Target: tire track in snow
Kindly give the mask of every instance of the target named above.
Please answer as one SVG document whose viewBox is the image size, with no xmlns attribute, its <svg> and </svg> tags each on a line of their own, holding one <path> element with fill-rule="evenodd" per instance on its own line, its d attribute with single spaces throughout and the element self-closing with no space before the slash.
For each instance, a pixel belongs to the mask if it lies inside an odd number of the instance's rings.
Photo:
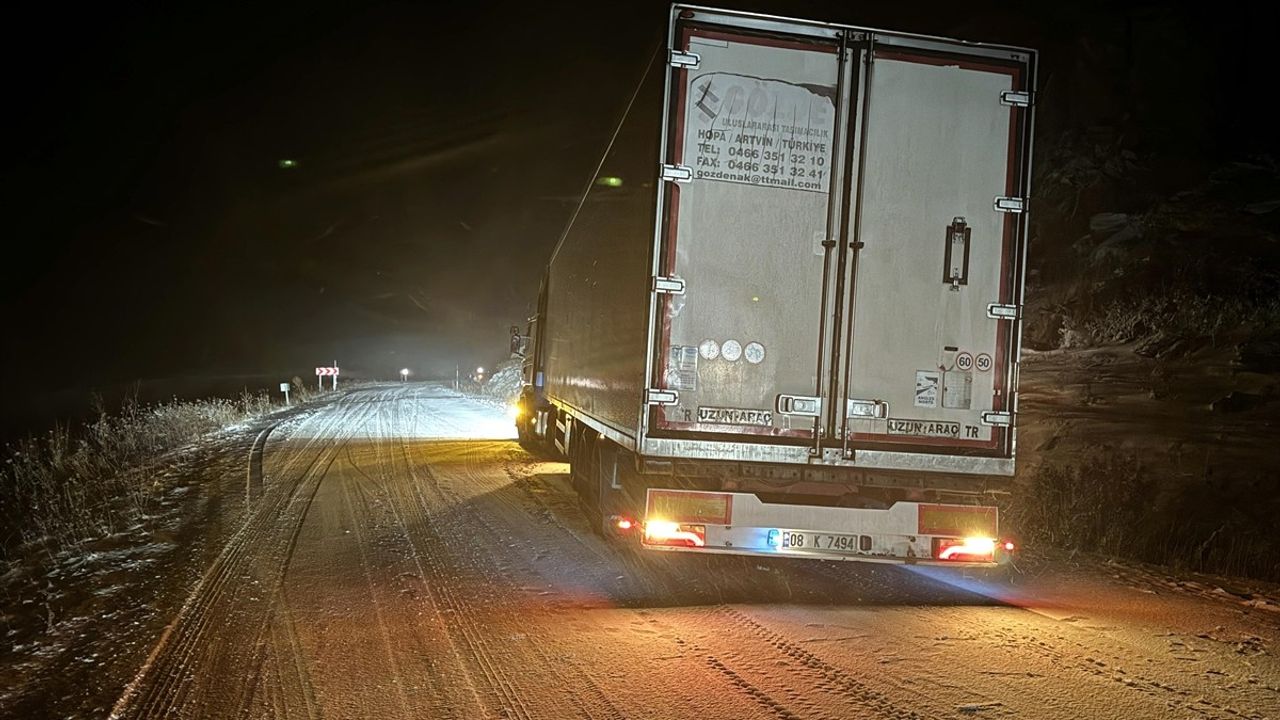
<svg viewBox="0 0 1280 720">
<path fill-rule="evenodd" d="M 795 644 L 782 635 L 765 627 L 741 611 L 728 606 L 719 606 L 713 611 L 738 628 L 755 636 L 777 652 L 794 661 L 804 668 L 803 674 L 810 676 L 813 687 L 823 692 L 875 712 L 881 717 L 891 720 L 924 720 L 924 716 L 913 710 L 903 708 L 891 701 L 881 693 L 870 688 L 845 672 Z M 795 667 L 788 663 L 787 668 Z"/>
<path fill-rule="evenodd" d="M 306 657 L 301 645 L 292 608 L 289 603 L 287 591 L 281 588 L 275 607 L 276 621 L 273 625 L 273 637 L 270 651 L 276 665 L 277 686 L 284 687 L 285 683 L 291 682 L 296 686 L 278 694 L 279 700 L 284 710 L 277 717 L 293 717 L 287 701 L 291 694 L 301 697 L 306 716 L 310 720 L 317 720 L 321 717 L 319 706 L 307 667 Z M 280 648 L 286 648 L 288 657 L 282 659 Z"/>
<path fill-rule="evenodd" d="M 404 718 L 408 720 L 413 717 L 405 691 L 403 673 L 395 659 L 388 627 L 383 610 L 377 596 L 377 590 L 370 567 L 365 538 L 361 530 L 361 522 L 356 513 L 348 488 L 344 485 L 342 491 L 345 509 L 351 521 L 351 526 L 359 549 L 360 561 L 373 611 L 386 659 L 391 669 L 391 680 L 396 689 L 397 698 Z"/>
<path fill-rule="evenodd" d="M 546 652 L 544 644 L 552 638 L 547 638 L 531 644 L 532 649 L 539 657 L 546 669 L 560 681 L 555 686 L 563 688 L 573 688 L 574 692 L 568 697 L 587 719 L 601 717 L 591 708 L 596 707 L 603 709 L 605 718 L 624 718 L 624 714 L 585 668 L 575 665 L 571 676 L 558 669 L 557 664 Z M 492 571 L 489 565 L 476 562 L 493 593 L 501 595 L 515 590 L 500 574 Z M 467 504 L 467 513 L 471 521 L 482 526 L 490 538 L 501 537 L 504 530 L 471 506 Z M 522 607 L 515 610 L 523 615 L 523 632 L 532 632 L 537 626 L 527 616 L 541 612 L 538 608 Z M 536 523 L 517 505 L 500 490 L 495 490 L 498 495 L 497 501 L 507 507 L 514 508 L 530 521 L 529 529 L 536 529 Z M 479 480 L 472 471 L 467 474 L 472 480 Z M 567 532 L 564 527 L 556 526 L 559 530 Z M 468 469 L 475 466 L 468 462 Z M 581 697 L 585 692 L 590 698 Z M 479 454 L 477 449 L 472 454 Z"/>
<path fill-rule="evenodd" d="M 535 717 L 516 689 L 510 677 L 495 660 L 470 604 L 461 599 L 452 586 L 455 579 L 447 570 L 448 565 L 439 552 L 445 541 L 435 526 L 444 518 L 431 510 L 431 505 L 423 495 L 423 487 L 430 487 L 442 499 L 437 480 L 430 468 L 414 463 L 406 436 L 402 433 L 398 441 L 409 487 L 402 495 L 400 504 L 392 496 L 390 505 L 423 580 L 424 590 L 438 613 L 446 613 L 451 617 L 440 619 L 447 632 L 455 657 L 475 668 L 490 696 L 500 701 L 499 716 L 530 720 Z M 486 707 L 472 673 L 468 673 L 468 680 L 479 709 Z M 419 393 L 415 391 L 413 425 L 416 432 L 420 406 Z M 422 538 L 410 531 L 410 526 L 417 528 Z"/>
<path fill-rule="evenodd" d="M 414 539 L 406 518 L 421 520 L 413 511 L 416 503 L 411 487 L 414 482 L 407 456 L 407 438 L 416 436 L 421 393 L 415 389 L 410 392 L 399 391 L 389 433 L 385 423 L 374 442 L 380 477 L 375 478 L 363 470 L 348 453 L 348 458 L 356 474 L 355 489 L 372 513 L 373 505 L 381 505 L 389 513 L 392 530 L 398 538 L 397 546 L 405 549 L 416 573 L 399 573 L 396 578 L 412 577 L 421 597 L 426 598 L 435 618 L 434 629 L 448 643 L 451 656 L 457 671 L 449 676 L 461 680 L 466 685 L 462 698 L 450 694 L 451 689 L 433 685 L 434 712 L 457 713 L 467 719 L 483 712 L 484 704 L 464 660 L 465 654 L 451 631 L 453 617 L 445 618 L 446 613 L 453 615 L 455 610 L 442 605 L 432 578 L 431 559 L 425 558 Z M 408 426 L 403 417 L 406 396 L 412 413 Z M 444 685 L 445 677 L 435 677 L 434 682 Z M 458 706 L 459 700 L 472 706 L 465 709 Z"/>
<path fill-rule="evenodd" d="M 718 658 L 709 654 L 705 659 L 708 666 L 726 677 L 733 686 L 749 696 L 767 711 L 784 720 L 800 720 L 801 716 L 792 712 L 781 703 L 756 686 L 741 677 L 738 673 L 724 665 Z"/>
<path fill-rule="evenodd" d="M 239 581 L 252 574 L 254 561 L 262 559 L 263 548 L 270 548 L 272 536 L 282 525 L 286 530 L 283 556 L 276 565 L 276 586 L 271 588 L 269 598 L 275 595 L 293 549 L 297 533 L 316 488 L 349 434 L 336 432 L 342 424 L 354 425 L 346 412 L 325 412 L 307 419 L 299 429 L 307 428 L 314 419 L 319 425 L 302 446 L 289 455 L 280 474 L 284 479 L 293 475 L 290 471 L 310 457 L 310 461 L 290 486 L 282 483 L 269 489 L 249 513 L 241 528 L 233 534 L 162 634 L 148 658 L 115 705 L 109 718 L 166 718 L 183 715 L 199 668 L 196 655 L 209 652 L 208 633 L 214 622 L 236 609 L 238 594 L 248 591 Z M 214 671 L 219 661 L 229 658 L 213 656 Z M 272 610 L 269 602 L 264 612 L 269 620 Z M 261 641 L 253 649 L 257 653 L 264 651 Z M 345 396 L 334 403 L 339 406 L 346 404 Z M 259 639 L 266 626 L 260 626 Z"/>
<path fill-rule="evenodd" d="M 188 674 L 186 670 L 202 640 L 211 620 L 212 612 L 233 577 L 241 573 L 253 540 L 259 532 L 257 526 L 260 518 L 277 513 L 289 496 L 281 491 L 271 502 L 260 502 L 258 508 L 232 537 L 165 630 L 150 656 L 114 708 L 111 717 L 125 717 L 133 713 L 138 717 L 152 717 L 160 705 L 166 701 L 173 702 L 174 686 Z M 304 474 L 308 474 L 321 455 L 317 454 Z M 164 673 L 158 678 L 145 683 L 156 672 Z M 179 636 L 171 642 L 175 632 Z"/>
<path fill-rule="evenodd" d="M 418 541 L 409 533 L 407 537 L 424 563 L 424 573 L 434 580 L 427 585 L 435 603 L 451 615 L 450 634 L 465 650 L 465 656 L 478 671 L 488 689 L 504 706 L 498 709 L 503 716 L 531 720 L 534 716 L 530 707 L 525 703 L 510 677 L 494 659 L 485 637 L 473 615 L 472 606 L 460 599 L 451 585 L 453 579 L 446 571 L 447 566 L 436 549 L 443 546 L 444 540 L 435 528 L 438 518 L 430 510 L 430 505 L 422 495 L 421 487 L 424 481 L 408 454 L 408 446 L 403 445 L 413 485 L 413 501 L 407 509 L 409 518 L 425 537 L 423 542 Z M 434 485 L 434 478 L 429 469 L 425 469 L 431 480 L 425 484 Z"/>
<path fill-rule="evenodd" d="M 322 471 L 308 484 L 300 483 L 299 488 L 308 491 L 305 501 L 293 521 L 280 524 L 290 534 L 283 557 L 271 575 L 274 590 L 254 642 L 251 662 L 256 669 L 242 689 L 236 707 L 241 716 L 247 715 L 263 677 L 262 669 L 269 658 L 277 662 L 277 682 L 268 686 L 268 695 L 277 699 L 287 708 L 291 689 L 299 696 L 310 720 L 320 717 L 318 704 L 287 599 L 284 584 L 286 574 L 295 554 L 302 529 L 322 483 L 349 442 L 376 414 L 379 407 L 390 396 L 386 390 L 374 393 L 372 399 L 366 399 L 367 393 L 348 393 L 338 404 L 349 402 L 362 411 L 357 418 L 348 417 L 348 412 L 339 413 L 335 422 L 341 422 L 343 432 L 325 433 L 334 435 Z M 282 647 L 289 649 L 291 672 L 284 672 L 277 659 Z M 281 631 L 284 636 L 285 643 L 273 642 Z"/>
<path fill-rule="evenodd" d="M 996 636 L 1040 657 L 1058 667 L 1111 683 L 1155 701 L 1164 700 L 1168 706 L 1214 720 L 1229 720 L 1233 718 L 1267 717 L 1258 713 L 1246 714 L 1205 697 L 1203 691 L 1194 691 L 1163 682 L 1140 672 L 1130 672 L 1117 662 L 1108 663 L 1095 657 L 1103 654 L 1098 646 L 1085 646 L 1059 632 L 1047 636 L 1045 628 L 1037 628 L 1033 633 L 1030 627 L 1024 626 L 1018 631 L 1000 627 L 994 629 Z M 1058 649 L 1075 643 L 1084 657 Z M 1106 649 L 1111 653 L 1126 652 L 1114 646 Z"/>
<path fill-rule="evenodd" d="M 517 692 L 546 696 L 545 688 L 552 687 L 568 694 L 563 698 L 576 709 L 581 717 L 617 719 L 626 717 L 587 669 L 566 656 L 554 659 L 547 650 L 554 637 L 534 637 L 545 625 L 537 622 L 546 609 L 508 602 L 515 589 L 492 565 L 476 546 L 468 545 L 472 567 L 478 574 L 483 593 L 498 609 L 487 618 L 485 630 L 491 636 L 501 627 L 501 632 L 524 637 L 524 646 L 533 656 L 525 655 L 521 678 L 532 677 L 543 678 L 532 688 L 527 681 L 511 681 L 499 663 L 495 668 Z M 430 482 L 414 484 L 420 500 L 427 503 L 420 490 L 428 487 L 437 497 L 438 503 L 451 509 L 451 516 L 438 518 L 436 532 L 442 526 L 461 530 L 481 527 L 488 538 L 503 538 L 504 528 L 499 527 L 472 503 L 460 500 L 451 488 L 454 478 L 439 476 L 426 467 Z M 504 478 L 478 472 L 479 465 L 493 463 L 492 449 L 506 442 L 454 444 L 445 451 L 461 454 L 455 461 L 463 482 L 474 488 L 490 489 L 485 495 L 505 492 Z M 521 510 L 530 528 L 538 525 Z M 406 453 L 411 472 L 418 471 Z M 465 608 L 474 608 L 476 603 L 463 603 Z M 527 660 L 535 660 L 536 669 L 528 665 Z M 556 617 L 547 624 L 557 628 Z M 440 546 L 438 542 L 430 542 L 430 546 Z"/>
<path fill-rule="evenodd" d="M 304 505 L 292 528 L 284 557 L 276 571 L 275 583 L 271 594 L 271 598 L 253 644 L 254 652 L 253 664 L 256 669 L 250 676 L 249 681 L 243 688 L 236 706 L 242 715 L 247 712 L 262 678 L 261 670 L 269 655 L 274 655 L 277 646 L 263 642 L 275 628 L 281 610 L 288 612 L 288 605 L 281 605 L 284 596 L 283 579 L 295 552 L 300 531 L 322 481 L 336 459 L 343 442 L 335 445 L 323 469 L 310 486 Z M 293 679 L 305 693 L 309 692 L 310 682 L 303 666 L 295 662 L 300 674 Z M 307 703 L 308 719 L 315 720 L 314 707 Z M 283 676 L 280 683 L 274 686 L 272 690 L 282 690 Z"/>
<path fill-rule="evenodd" d="M 706 653 L 704 660 L 708 667 L 769 712 L 779 717 L 845 717 L 823 711 L 832 704 L 811 699 L 807 695 L 817 692 L 856 708 L 858 717 L 879 717 L 888 720 L 923 720 L 925 716 L 916 711 L 903 708 L 846 673 L 727 605 L 719 605 L 712 614 L 736 627 L 721 636 L 742 638 L 742 630 L 765 642 L 761 654 L 746 660 L 736 649 L 721 655 L 699 643 L 694 648 Z M 790 675 L 803 677 L 805 682 L 780 684 L 775 696 L 751 681 L 735 668 L 735 659 L 744 659 L 747 665 L 756 669 L 764 665 L 766 653 L 786 655 Z M 528 476 L 521 473 L 509 457 L 503 469 L 519 493 L 519 498 L 553 518 L 555 511 L 545 498 L 532 491 L 528 484 Z M 554 521 L 555 526 L 592 550 L 597 556 L 604 557 L 575 532 Z M 607 558 L 613 563 L 623 562 L 624 557 Z M 673 578 L 652 578 L 670 582 Z M 516 498 L 509 498 L 513 506 Z M 796 663 L 802 670 L 795 670 Z"/>
</svg>

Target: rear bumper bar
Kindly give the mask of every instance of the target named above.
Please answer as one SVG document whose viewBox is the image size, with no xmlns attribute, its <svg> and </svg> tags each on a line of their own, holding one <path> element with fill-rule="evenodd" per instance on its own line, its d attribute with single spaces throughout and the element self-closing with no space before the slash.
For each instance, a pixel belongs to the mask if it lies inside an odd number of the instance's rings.
<svg viewBox="0 0 1280 720">
<path fill-rule="evenodd" d="M 649 488 L 640 542 L 645 549 L 675 551 L 968 567 L 996 566 L 1007 552 L 1004 544 L 998 541 L 998 510 L 988 506 L 899 502 L 886 509 L 850 508 L 764 503 L 753 494 L 678 490 Z"/>
</svg>

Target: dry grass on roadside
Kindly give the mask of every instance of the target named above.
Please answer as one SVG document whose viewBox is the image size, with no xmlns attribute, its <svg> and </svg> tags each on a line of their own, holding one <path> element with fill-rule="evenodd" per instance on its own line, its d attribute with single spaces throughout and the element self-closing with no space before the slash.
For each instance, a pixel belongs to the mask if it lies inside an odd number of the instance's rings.
<svg viewBox="0 0 1280 720">
<path fill-rule="evenodd" d="M 1273 482 L 1262 473 L 1216 477 L 1210 474 L 1180 479 L 1169 478 L 1135 454 L 1100 447 L 1087 458 L 1073 465 L 1045 464 L 1031 471 L 1010 503 L 1008 516 L 1025 543 L 1063 550 L 1076 550 L 1160 564 L 1176 569 L 1280 581 L 1280 539 L 1273 530 L 1280 505 L 1273 490 L 1263 486 Z"/>
<path fill-rule="evenodd" d="M 1258 302 L 1239 297 L 1217 297 L 1182 290 L 1158 293 L 1143 293 L 1114 302 L 1100 309 L 1095 315 L 1081 323 L 1083 330 L 1095 343 L 1122 343 L 1149 337 L 1158 333 L 1175 338 L 1205 338 L 1215 343 L 1223 333 L 1245 326 L 1261 330 L 1280 327 L 1280 301 L 1271 298 Z"/>
<path fill-rule="evenodd" d="M 146 515 L 162 490 L 147 469 L 161 457 L 208 434 L 270 411 L 275 406 L 267 394 L 244 392 L 236 399 L 177 400 L 151 405 L 140 404 L 135 397 L 127 399 L 117 413 L 107 413 L 100 400 L 95 402 L 96 418 L 78 429 L 60 425 L 41 436 L 30 437 L 9 446 L 0 476 L 0 557 L 6 556 L 18 544 L 40 542 L 55 548 L 119 532 Z"/>
</svg>

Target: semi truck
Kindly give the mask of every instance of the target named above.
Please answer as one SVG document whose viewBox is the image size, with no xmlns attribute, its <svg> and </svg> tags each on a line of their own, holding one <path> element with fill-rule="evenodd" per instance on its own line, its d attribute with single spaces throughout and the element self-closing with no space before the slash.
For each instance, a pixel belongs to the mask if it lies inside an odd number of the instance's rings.
<svg viewBox="0 0 1280 720">
<path fill-rule="evenodd" d="M 1015 549 L 1000 532 L 998 503 L 1013 477 L 1036 61 L 1030 49 L 679 4 L 672 6 L 667 35 L 638 82 L 620 89 L 626 110 L 546 267 L 524 354 L 524 386 L 516 409 L 519 437 L 567 457 L 574 488 L 595 530 L 650 550 L 993 567 Z"/>
</svg>

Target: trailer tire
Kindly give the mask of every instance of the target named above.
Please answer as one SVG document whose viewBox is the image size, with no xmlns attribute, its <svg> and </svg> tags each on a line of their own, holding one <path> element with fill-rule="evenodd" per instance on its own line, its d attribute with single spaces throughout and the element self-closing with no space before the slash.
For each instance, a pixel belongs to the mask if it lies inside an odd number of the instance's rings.
<svg viewBox="0 0 1280 720">
<path fill-rule="evenodd" d="M 616 458 L 613 441 L 597 436 L 590 446 L 592 479 L 596 497 L 596 514 L 599 518 L 600 533 L 608 541 L 615 542 L 620 539 L 615 529 L 611 527 L 608 518 L 616 513 L 617 509 L 613 500 L 612 480 Z"/>
<path fill-rule="evenodd" d="M 607 536 L 603 514 L 598 507 L 594 507 L 587 499 L 579 497 L 579 506 L 593 534 L 607 540 Z"/>
<path fill-rule="evenodd" d="M 644 518 L 644 480 L 635 469 L 635 456 L 616 442 L 600 436 L 595 444 L 596 485 L 600 496 L 599 510 L 602 520 L 602 528 L 606 538 L 615 545 L 626 548 L 639 547 L 642 532 L 639 522 Z M 612 525 L 610 517 L 629 518 L 633 524 L 627 531 Z"/>
<path fill-rule="evenodd" d="M 516 423 L 517 436 L 519 444 L 527 450 L 534 450 L 534 444 L 531 439 L 531 434 L 528 428 L 528 424 L 523 416 L 516 419 Z"/>
<path fill-rule="evenodd" d="M 977 574 L 981 580 L 991 585 L 1002 587 L 1012 587 L 1021 581 L 1021 571 L 1011 562 L 1002 562 L 995 567 L 981 569 Z"/>
<path fill-rule="evenodd" d="M 601 508 L 596 469 L 592 463 L 598 438 L 594 431 L 578 423 L 573 423 L 568 429 L 568 458 L 570 466 L 571 483 L 578 498 L 578 503 L 593 533 L 604 537 L 604 518 Z"/>
</svg>

